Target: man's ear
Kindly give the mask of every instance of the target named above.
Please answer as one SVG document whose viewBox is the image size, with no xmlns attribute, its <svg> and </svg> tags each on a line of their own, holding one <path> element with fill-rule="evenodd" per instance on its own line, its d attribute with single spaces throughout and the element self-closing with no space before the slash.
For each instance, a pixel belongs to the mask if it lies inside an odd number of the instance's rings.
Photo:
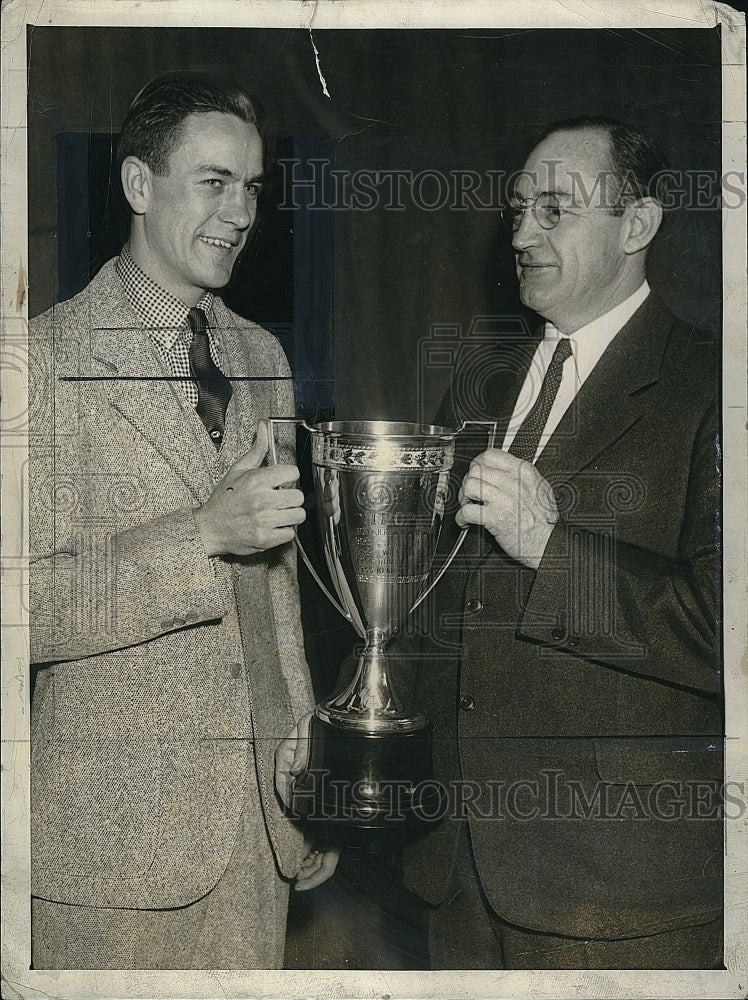
<svg viewBox="0 0 748 1000">
<path fill-rule="evenodd" d="M 655 198 L 647 197 L 636 200 L 625 207 L 625 223 L 623 235 L 623 251 L 631 255 L 647 248 L 654 238 L 662 222 L 663 212 L 661 203 Z"/>
<path fill-rule="evenodd" d="M 148 165 L 135 156 L 128 156 L 123 161 L 121 169 L 121 180 L 125 196 L 133 212 L 138 215 L 144 215 L 147 209 L 151 194 L 151 171 Z"/>
</svg>

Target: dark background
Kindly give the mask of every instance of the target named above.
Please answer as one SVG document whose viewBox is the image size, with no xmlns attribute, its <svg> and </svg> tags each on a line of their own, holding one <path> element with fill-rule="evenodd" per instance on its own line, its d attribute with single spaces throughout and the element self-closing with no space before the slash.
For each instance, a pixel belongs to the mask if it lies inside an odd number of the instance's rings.
<svg viewBox="0 0 748 1000">
<path fill-rule="evenodd" d="M 371 211 L 335 210 L 281 207 L 290 200 L 277 159 L 298 159 L 300 175 L 315 158 L 339 170 L 478 171 L 518 169 L 542 128 L 553 120 L 583 114 L 606 114 L 641 127 L 662 146 L 673 169 L 721 172 L 720 30 L 319 30 L 313 34 L 330 99 L 323 94 L 308 30 L 281 29 L 88 28 L 34 27 L 29 29 L 29 314 L 36 315 L 82 288 L 127 235 L 127 219 L 112 158 L 115 138 L 130 101 L 145 82 L 162 72 L 187 68 L 218 70 L 232 76 L 258 98 L 265 111 L 270 184 L 264 199 L 261 224 L 225 296 L 232 307 L 278 334 L 292 362 L 301 410 L 308 416 L 333 413 L 342 418 L 432 419 L 462 342 L 489 329 L 534 320 L 518 303 L 510 243 L 495 210 L 423 209 L 406 193 L 402 210 L 387 209 L 384 197 Z M 287 961 L 294 968 L 425 968 L 424 917 L 413 899 L 398 887 L 398 846 L 395 836 L 352 833 L 337 877 L 314 893 L 293 897 Z M 720 327 L 721 243 L 720 209 L 713 207 L 670 212 L 650 256 L 650 282 L 676 314 L 712 329 Z M 307 649 L 318 695 L 330 689 L 339 662 L 355 639 L 303 573 L 301 579 Z M 440 352 L 427 350 L 438 326 Z"/>
</svg>

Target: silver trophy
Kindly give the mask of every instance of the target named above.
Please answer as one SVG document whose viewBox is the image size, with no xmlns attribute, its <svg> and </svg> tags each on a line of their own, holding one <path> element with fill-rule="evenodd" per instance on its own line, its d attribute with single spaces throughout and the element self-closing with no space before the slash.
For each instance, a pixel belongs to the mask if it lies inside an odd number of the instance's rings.
<svg viewBox="0 0 748 1000">
<path fill-rule="evenodd" d="M 427 583 L 440 531 L 458 431 L 436 426 L 380 421 L 330 421 L 311 426 L 301 419 L 271 419 L 271 461 L 275 461 L 273 423 L 301 423 L 310 433 L 318 528 L 334 593 L 323 583 L 297 536 L 298 550 L 317 584 L 365 642 L 353 677 L 342 692 L 318 704 L 311 720 L 308 765 L 294 783 L 294 808 L 311 819 L 339 820 L 373 828 L 416 816 L 427 818 L 436 815 L 440 793 L 431 768 L 431 724 L 423 713 L 404 703 L 391 681 L 385 645 L 392 635 L 401 630 L 408 615 L 426 598 L 448 567 L 465 537 L 465 528 L 435 579 Z"/>
</svg>

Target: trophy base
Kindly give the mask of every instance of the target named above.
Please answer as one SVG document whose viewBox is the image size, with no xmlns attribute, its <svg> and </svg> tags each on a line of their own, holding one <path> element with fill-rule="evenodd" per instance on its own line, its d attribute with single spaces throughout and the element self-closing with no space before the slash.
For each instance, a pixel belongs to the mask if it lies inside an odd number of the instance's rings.
<svg viewBox="0 0 748 1000">
<path fill-rule="evenodd" d="M 414 731 L 382 735 L 346 729 L 323 721 L 314 715 L 311 720 L 308 764 L 306 770 L 294 781 L 292 807 L 309 821 L 340 823 L 367 828 L 389 828 L 414 821 L 431 822 L 443 818 L 446 801 L 446 793 L 433 779 L 431 744 L 432 725 L 428 723 Z"/>
</svg>

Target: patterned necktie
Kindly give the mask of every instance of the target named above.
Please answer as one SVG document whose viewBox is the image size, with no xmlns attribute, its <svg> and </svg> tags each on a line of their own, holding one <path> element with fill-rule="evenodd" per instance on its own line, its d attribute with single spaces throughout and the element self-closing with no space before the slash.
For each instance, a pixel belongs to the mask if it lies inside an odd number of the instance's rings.
<svg viewBox="0 0 748 1000">
<path fill-rule="evenodd" d="M 188 321 L 192 331 L 192 339 L 189 351 L 190 363 L 193 375 L 197 383 L 198 393 L 197 411 L 216 448 L 220 447 L 224 432 L 226 410 L 232 394 L 232 389 L 230 381 L 213 362 L 211 355 L 205 313 L 199 308 L 189 309 Z"/>
<path fill-rule="evenodd" d="M 529 462 L 533 461 L 546 423 L 561 384 L 563 365 L 572 352 L 569 337 L 561 336 L 547 370 L 539 393 L 536 400 L 520 427 L 508 450 L 510 454 Z"/>
</svg>

